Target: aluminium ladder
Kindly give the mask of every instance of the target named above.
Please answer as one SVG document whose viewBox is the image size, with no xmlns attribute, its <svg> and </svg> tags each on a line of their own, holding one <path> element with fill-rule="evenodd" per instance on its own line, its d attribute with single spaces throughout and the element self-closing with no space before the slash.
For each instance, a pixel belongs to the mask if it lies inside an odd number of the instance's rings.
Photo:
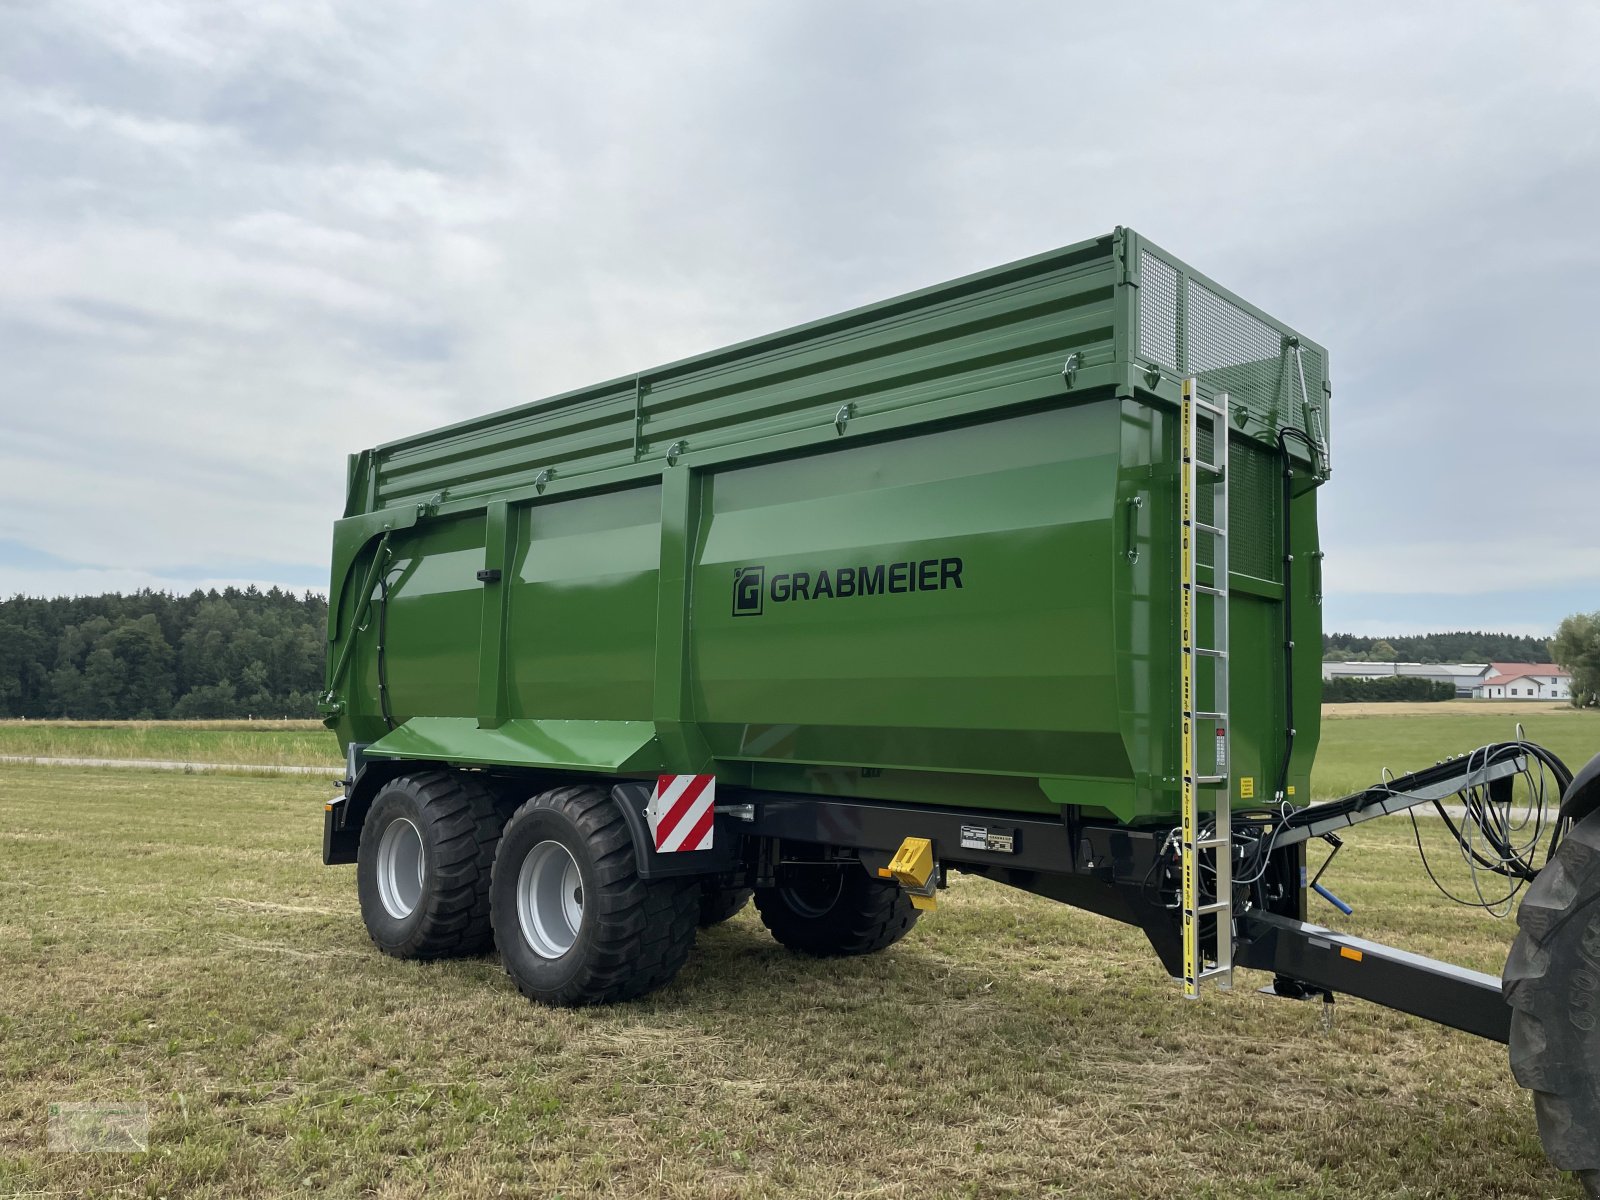
<svg viewBox="0 0 1600 1200">
<path fill-rule="evenodd" d="M 1222 990 L 1232 986 L 1232 852 L 1229 762 L 1228 555 L 1228 396 L 1221 392 L 1212 403 L 1200 398 L 1195 378 L 1183 381 L 1181 410 L 1180 531 L 1181 820 L 1180 841 L 1184 996 L 1198 999 L 1202 982 L 1213 979 Z M 1201 724 L 1214 725 L 1214 758 L 1208 766 L 1201 762 Z M 1212 463 L 1200 458 L 1201 414 L 1212 432 Z M 1212 583 L 1201 583 L 1201 545 L 1211 547 Z M 1210 521 L 1200 520 L 1200 498 L 1207 488 L 1212 500 Z M 1200 710 L 1197 704 L 1209 673 L 1212 710 Z M 1199 641 L 1204 614 L 1203 597 L 1209 597 L 1208 644 Z M 1214 916 L 1215 939 L 1203 938 L 1202 920 Z M 1212 812 L 1202 811 L 1202 793 L 1210 793 L 1215 801 Z"/>
</svg>

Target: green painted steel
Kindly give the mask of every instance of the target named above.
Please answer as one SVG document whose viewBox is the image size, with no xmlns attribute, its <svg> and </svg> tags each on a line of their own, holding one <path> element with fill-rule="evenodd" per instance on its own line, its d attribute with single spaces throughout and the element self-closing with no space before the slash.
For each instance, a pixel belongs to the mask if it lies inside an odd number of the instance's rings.
<svg viewBox="0 0 1600 1200">
<path fill-rule="evenodd" d="M 1286 782 L 1305 798 L 1319 718 L 1320 572 L 1314 488 L 1326 473 L 1327 354 L 1128 229 L 1113 234 L 750 342 L 354 454 L 345 516 L 335 527 L 329 630 L 328 724 L 372 755 L 632 775 L 700 771 L 749 787 L 1031 812 L 1076 805 L 1129 820 L 1168 817 L 1177 808 L 1177 405 L 1181 378 L 1196 374 L 1204 396 L 1231 398 L 1231 739 L 1235 801 L 1245 807 L 1269 801 L 1283 769 L 1286 729 L 1297 730 Z M 1285 601 L 1293 617 L 1293 713 L 1285 681 Z M 1287 548 L 1282 492 L 1291 469 Z"/>
</svg>

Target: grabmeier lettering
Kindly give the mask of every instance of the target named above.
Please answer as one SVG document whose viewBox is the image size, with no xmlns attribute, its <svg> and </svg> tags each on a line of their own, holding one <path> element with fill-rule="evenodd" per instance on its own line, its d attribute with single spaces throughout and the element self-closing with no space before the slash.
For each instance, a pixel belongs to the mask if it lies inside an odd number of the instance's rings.
<svg viewBox="0 0 1600 1200">
<path fill-rule="evenodd" d="M 964 589 L 964 561 L 959 557 L 942 558 L 822 569 L 815 572 L 801 571 L 773 574 L 768 585 L 768 597 L 776 604 L 806 600 L 846 599 L 891 594 L 900 594 Z"/>
</svg>

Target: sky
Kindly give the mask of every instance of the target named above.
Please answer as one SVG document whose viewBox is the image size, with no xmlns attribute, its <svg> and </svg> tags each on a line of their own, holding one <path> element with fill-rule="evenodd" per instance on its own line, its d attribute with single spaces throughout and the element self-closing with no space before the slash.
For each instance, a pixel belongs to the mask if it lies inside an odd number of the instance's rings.
<svg viewBox="0 0 1600 1200">
<path fill-rule="evenodd" d="M 1600 73 L 1600 7 L 1589 3 L 1242 4 L 882 3 L 510 4 L 22 0 L 0 9 L 0 595 L 266 584 L 323 588 L 348 451 L 724 344 L 1130 225 L 1331 349 L 1334 480 L 1321 493 L 1327 629 L 1377 635 L 1475 627 L 1547 635 L 1565 613 L 1600 609 L 1600 407 L 1585 365 L 1600 330 Z"/>
</svg>

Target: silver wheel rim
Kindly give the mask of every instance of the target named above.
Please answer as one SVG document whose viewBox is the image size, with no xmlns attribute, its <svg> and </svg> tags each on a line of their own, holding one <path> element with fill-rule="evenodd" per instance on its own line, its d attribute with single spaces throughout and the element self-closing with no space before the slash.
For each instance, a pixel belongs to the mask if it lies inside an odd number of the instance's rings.
<svg viewBox="0 0 1600 1200">
<path fill-rule="evenodd" d="M 386 912 L 395 919 L 405 919 L 415 911 L 421 898 L 425 865 L 421 835 L 416 826 L 409 819 L 401 817 L 394 820 L 386 827 L 380 840 L 377 867 L 377 878 L 380 900 Z"/>
<path fill-rule="evenodd" d="M 565 846 L 555 840 L 546 840 L 534 846 L 523 861 L 517 881 L 517 913 L 522 934 L 532 949 L 543 958 L 556 960 L 568 952 L 576 941 L 583 917 L 582 881 L 577 861 Z"/>
</svg>

